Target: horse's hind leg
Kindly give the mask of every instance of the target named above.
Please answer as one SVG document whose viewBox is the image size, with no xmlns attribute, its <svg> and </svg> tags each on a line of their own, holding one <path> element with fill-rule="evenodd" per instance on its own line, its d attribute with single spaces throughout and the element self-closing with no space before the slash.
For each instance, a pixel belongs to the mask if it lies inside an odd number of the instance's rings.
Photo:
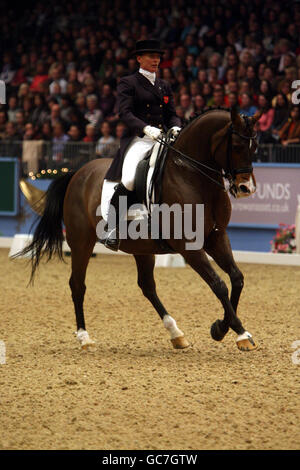
<svg viewBox="0 0 300 470">
<path fill-rule="evenodd" d="M 203 249 L 197 252 L 184 252 L 184 257 L 190 265 L 207 283 L 223 305 L 224 311 L 224 324 L 221 323 L 217 325 L 220 329 L 225 325 L 224 331 L 214 330 L 213 328 L 212 333 L 213 339 L 220 340 L 226 335 L 226 325 L 229 325 L 238 335 L 237 343 L 240 350 L 246 350 L 257 349 L 252 339 L 250 334 L 246 332 L 240 320 L 237 316 L 229 299 L 227 287 L 225 283 L 217 274 L 212 267 Z M 239 343 L 240 341 L 249 340 L 250 337 L 251 339 L 247 345 Z M 250 344 L 252 340 L 253 344 Z"/>
<path fill-rule="evenodd" d="M 167 312 L 157 295 L 155 282 L 153 274 L 155 263 L 155 256 L 150 254 L 148 255 L 134 255 L 138 272 L 138 284 L 144 295 L 151 303 L 158 313 L 163 322 L 165 327 L 169 332 L 171 337 L 171 341 L 175 349 L 183 349 L 189 346 L 189 344 L 182 331 L 178 328 L 175 320 Z"/>
<path fill-rule="evenodd" d="M 95 343 L 91 340 L 85 328 L 84 312 L 83 307 L 84 297 L 86 289 L 85 282 L 86 272 L 90 257 L 92 254 L 96 239 L 95 232 L 91 230 L 82 237 L 76 237 L 76 240 L 67 240 L 71 248 L 72 262 L 72 271 L 69 283 L 71 290 L 75 311 L 77 327 L 77 338 L 79 341 L 82 348 L 85 349 L 89 346 Z"/>
</svg>

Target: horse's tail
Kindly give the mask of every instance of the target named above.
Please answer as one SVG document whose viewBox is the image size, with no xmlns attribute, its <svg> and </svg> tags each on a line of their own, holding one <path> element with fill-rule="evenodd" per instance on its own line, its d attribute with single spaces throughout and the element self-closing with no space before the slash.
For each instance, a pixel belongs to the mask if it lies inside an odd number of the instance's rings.
<svg viewBox="0 0 300 470">
<path fill-rule="evenodd" d="M 44 255 L 48 255 L 47 262 L 51 259 L 54 254 L 58 254 L 59 258 L 63 259 L 62 245 L 64 240 L 63 231 L 63 204 L 67 188 L 70 181 L 75 172 L 68 172 L 67 174 L 52 182 L 45 194 L 45 207 L 42 217 L 35 220 L 34 225 L 38 222 L 33 234 L 33 239 L 31 243 L 21 251 L 12 257 L 22 256 L 30 254 L 31 258 L 31 274 L 30 283 L 33 283 L 35 273 L 41 259 Z"/>
</svg>

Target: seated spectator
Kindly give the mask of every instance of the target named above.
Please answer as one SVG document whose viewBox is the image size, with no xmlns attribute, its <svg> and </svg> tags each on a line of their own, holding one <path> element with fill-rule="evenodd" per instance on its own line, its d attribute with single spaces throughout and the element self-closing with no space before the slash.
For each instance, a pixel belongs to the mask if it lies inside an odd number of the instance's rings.
<svg viewBox="0 0 300 470">
<path fill-rule="evenodd" d="M 95 126 L 92 124 L 87 124 L 85 130 L 85 136 L 83 139 L 84 142 L 95 142 L 96 138 Z"/>
<path fill-rule="evenodd" d="M 102 88 L 102 92 L 99 101 L 99 107 L 103 114 L 104 119 L 112 114 L 115 106 L 116 99 L 113 93 L 112 94 L 111 86 L 108 84 L 104 84 Z"/>
<path fill-rule="evenodd" d="M 300 111 L 299 106 L 293 106 L 290 112 L 290 116 L 288 120 L 279 131 L 280 143 L 285 146 L 292 144 L 300 144 Z"/>
<path fill-rule="evenodd" d="M 73 125 L 75 124 L 71 125 L 69 130 L 68 133 L 68 134 L 70 138 L 69 142 L 78 142 L 82 140 L 82 138 L 81 131 L 78 125 Z"/>
<path fill-rule="evenodd" d="M 289 117 L 289 102 L 286 96 L 282 93 L 278 93 L 275 98 L 274 102 L 275 106 L 274 118 L 272 128 L 273 134 L 277 135 L 278 137 L 278 130 L 285 124 Z"/>
<path fill-rule="evenodd" d="M 126 125 L 121 121 L 120 120 L 117 124 L 115 129 L 116 141 L 119 147 L 120 143 L 120 139 L 121 139 L 126 128 Z"/>
<path fill-rule="evenodd" d="M 28 83 L 22 83 L 18 91 L 18 106 L 20 109 L 23 105 L 24 99 L 27 98 L 31 98 L 31 94 Z"/>
<path fill-rule="evenodd" d="M 51 107 L 49 122 L 50 122 L 52 127 L 54 128 L 54 126 L 58 120 L 61 120 L 60 108 L 59 104 L 55 104 L 55 102 Z"/>
<path fill-rule="evenodd" d="M 261 117 L 257 123 L 258 137 L 258 143 L 271 143 L 271 128 L 273 123 L 274 117 L 275 112 L 267 98 L 265 94 L 260 94 L 258 98 L 258 109 L 262 111 L 263 113 Z"/>
<path fill-rule="evenodd" d="M 194 109 L 194 114 L 195 114 L 199 113 L 205 109 L 206 105 L 205 100 L 203 96 L 199 94 L 198 94 L 194 97 L 193 101 Z"/>
<path fill-rule="evenodd" d="M 49 90 L 51 95 L 55 94 L 53 89 L 55 88 L 55 84 L 58 84 L 60 88 L 60 92 L 64 94 L 66 93 L 67 81 L 63 78 L 62 71 L 61 67 L 57 64 L 54 64 L 54 66 L 51 66 L 48 73 L 49 73 L 49 77 L 51 81 L 50 85 L 49 86 Z"/>
<path fill-rule="evenodd" d="M 103 114 L 101 110 L 99 109 L 98 104 L 98 100 L 96 95 L 88 95 L 86 101 L 87 105 L 87 109 L 88 109 L 84 116 L 87 121 L 95 127 L 100 125 L 100 124 L 103 119 Z"/>
<path fill-rule="evenodd" d="M 257 107 L 252 104 L 252 101 L 250 95 L 247 93 L 243 93 L 241 96 L 240 110 L 240 114 L 241 114 L 245 115 L 249 117 L 254 115 L 256 113 L 257 109 Z"/>
<path fill-rule="evenodd" d="M 8 120 L 15 123 L 16 121 L 16 114 L 18 110 L 17 104 L 17 100 L 16 96 L 11 96 L 8 101 L 8 110 L 7 112 L 8 116 Z"/>
<path fill-rule="evenodd" d="M 47 141 L 51 141 L 52 139 L 52 127 L 50 122 L 47 121 L 42 124 L 42 125 L 40 133 L 40 138 L 43 140 Z"/>
<path fill-rule="evenodd" d="M 52 159 L 55 161 L 61 161 L 63 158 L 64 149 L 65 143 L 69 141 L 69 136 L 65 133 L 65 129 L 63 121 L 57 120 L 53 127 L 52 150 Z"/>
<path fill-rule="evenodd" d="M 225 106 L 224 97 L 224 93 L 223 89 L 221 85 L 217 85 L 214 89 L 212 99 L 208 100 L 207 105 L 210 106 L 221 106 L 221 107 Z"/>
<path fill-rule="evenodd" d="M 32 140 L 36 138 L 35 128 L 34 127 L 32 123 L 27 123 L 24 128 L 23 140 Z"/>
<path fill-rule="evenodd" d="M 41 127 L 44 122 L 49 118 L 49 112 L 44 95 L 40 93 L 37 93 L 34 98 L 34 109 L 31 118 L 32 123 L 37 127 Z"/>
<path fill-rule="evenodd" d="M 193 102 L 192 104 L 191 97 L 187 94 L 182 94 L 180 97 L 180 105 L 183 110 L 184 114 L 184 118 L 188 120 L 190 118 L 194 111 Z"/>
<path fill-rule="evenodd" d="M 23 111 L 26 123 L 27 122 L 31 122 L 32 117 L 33 113 L 33 100 L 31 96 L 24 97 L 22 110 Z"/>
<path fill-rule="evenodd" d="M 105 157 L 109 158 L 114 156 L 118 147 L 118 144 L 116 144 L 116 139 L 112 136 L 111 132 L 111 128 L 109 122 L 107 121 L 103 121 L 100 128 L 101 134 L 102 135 L 97 142 L 96 151 L 97 156 L 101 157 Z"/>
<path fill-rule="evenodd" d="M 43 61 L 39 60 L 37 63 L 36 75 L 34 77 L 32 82 L 30 86 L 30 90 L 34 92 L 38 92 L 40 83 L 42 83 L 48 80 L 48 75 L 45 70 L 45 65 Z"/>
<path fill-rule="evenodd" d="M 4 110 L 0 110 L 0 140 L 4 138 L 6 130 L 6 125 L 8 121 L 6 111 Z"/>
<path fill-rule="evenodd" d="M 21 111 L 17 111 L 16 116 L 16 121 L 15 123 L 16 127 L 16 131 L 23 139 L 23 135 L 25 131 L 25 116 L 23 112 L 23 111 L 19 110 Z"/>
<path fill-rule="evenodd" d="M 21 136 L 17 133 L 16 124 L 13 122 L 10 121 L 6 123 L 6 124 L 4 136 L 4 140 L 11 141 L 22 140 L 22 136 Z"/>
</svg>

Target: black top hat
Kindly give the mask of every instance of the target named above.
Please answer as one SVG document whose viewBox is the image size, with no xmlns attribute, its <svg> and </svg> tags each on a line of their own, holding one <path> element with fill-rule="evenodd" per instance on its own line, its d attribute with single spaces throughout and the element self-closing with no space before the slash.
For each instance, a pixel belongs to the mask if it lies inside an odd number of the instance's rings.
<svg viewBox="0 0 300 470">
<path fill-rule="evenodd" d="M 165 51 L 160 48 L 160 44 L 159 41 L 152 39 L 148 40 L 141 40 L 136 42 L 136 50 L 131 54 L 136 55 L 141 55 L 147 53 L 158 53 L 162 55 Z"/>
</svg>

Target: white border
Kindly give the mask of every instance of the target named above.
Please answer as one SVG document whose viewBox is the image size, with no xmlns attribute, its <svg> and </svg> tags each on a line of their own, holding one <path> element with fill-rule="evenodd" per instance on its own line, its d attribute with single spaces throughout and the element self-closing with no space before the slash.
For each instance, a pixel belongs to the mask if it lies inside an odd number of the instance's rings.
<svg viewBox="0 0 300 470">
<path fill-rule="evenodd" d="M 300 254 L 285 254 L 277 253 L 279 254 L 265 252 L 243 251 L 238 251 L 234 250 L 233 254 L 236 262 L 243 263 L 249 263 L 264 264 L 277 265 L 300 266 Z M 156 267 L 184 267 L 185 265 L 184 261 L 181 255 L 177 254 L 168 254 L 164 255 L 156 255 Z M 129 254 L 121 251 L 116 253 L 106 248 L 101 243 L 96 243 L 95 247 L 93 252 L 98 254 L 121 255 L 127 255 Z M 0 248 L 10 248 L 13 241 L 13 237 L 0 237 Z M 65 241 L 63 244 L 63 251 L 69 251 L 68 245 Z M 24 234 L 24 243 L 29 235 Z M 19 239 L 23 235 L 18 235 Z M 210 260 L 213 259 L 209 257 Z"/>
</svg>

